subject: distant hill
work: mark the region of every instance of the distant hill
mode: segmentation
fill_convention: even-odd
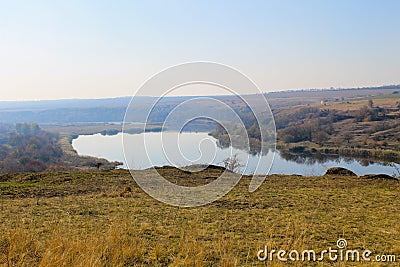
[[[75,99],[32,101],[0,101],[0,123],[6,123],[11,124],[27,122],[28,123],[47,123],[96,122],[122,122],[125,114],[126,109],[131,100],[131,97],[121,97],[119,98],[95,99]],[[391,85],[389,86],[341,89],[314,89],[274,92],[268,93],[266,95],[272,108],[319,102],[322,98],[333,99],[363,97],[375,95],[389,94],[400,91],[400,85]],[[175,106],[192,97],[188,96],[178,97],[167,97],[160,100],[161,111],[154,117],[158,118],[164,118]],[[137,112],[138,122],[142,122],[147,119],[144,111],[149,109],[149,105],[157,98],[154,97],[141,96],[135,98],[135,112]],[[233,96],[215,96],[214,98],[233,105],[238,105],[237,97]],[[197,110],[205,107],[197,106],[192,108]]]
[[[291,90],[275,92],[268,93],[268,97],[272,99],[277,98],[310,98],[308,97],[317,98],[333,98],[333,99],[342,97],[347,98],[361,97],[384,94],[390,94],[396,91],[400,91],[400,85],[391,85],[387,86],[373,87],[351,88],[341,88],[319,89],[311,89],[295,90]]]
[[[26,101],[0,101],[0,112],[33,111],[38,111],[58,109],[88,108],[99,107],[116,107],[127,106],[131,98],[129,97],[123,97],[119,98],[95,99],[75,99],[53,100]],[[146,102],[146,97],[143,97],[143,102]]]

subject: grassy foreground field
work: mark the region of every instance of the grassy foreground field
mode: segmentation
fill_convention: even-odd
[[[268,177],[260,188],[254,193],[248,193],[249,177],[243,177],[239,185],[223,198],[211,204],[198,208],[181,208],[169,206],[154,200],[137,187],[127,171],[118,170],[105,172],[90,172],[18,174],[0,176],[0,266],[265,266],[284,266],[280,261],[259,262],[256,253],[266,245],[271,249],[299,250],[312,249],[319,251],[335,246],[338,238],[346,238],[349,249],[369,249],[375,254],[400,254],[400,215],[399,182],[392,180],[339,176],[308,177],[272,175]],[[198,174],[189,174],[173,169],[160,169],[162,173],[175,182],[188,185],[209,182],[220,174],[218,170],[208,170]],[[395,266],[399,263],[367,263],[333,262],[327,261],[316,263],[297,261],[284,264],[294,266]],[[138,171],[135,175],[147,175],[146,171]]]

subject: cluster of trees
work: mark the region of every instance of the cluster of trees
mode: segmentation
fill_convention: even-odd
[[[38,135],[41,131],[41,130],[38,124],[34,123],[30,124],[26,123],[17,123],[15,129],[18,135]]]
[[[55,165],[59,164],[61,158],[63,154],[59,143],[59,139],[58,135],[42,131],[37,124],[25,124],[17,124],[15,128],[15,132],[10,133],[7,143],[1,144],[0,147],[0,172],[4,173],[13,172],[32,172],[43,171]]]
[[[315,118],[320,118],[318,117],[326,116],[325,111],[323,111],[316,107],[304,107],[299,109],[278,111],[275,115],[275,121],[277,130],[283,129],[287,127],[298,123],[301,122]]]
[[[7,143],[9,139],[9,135],[14,129],[12,125],[8,124],[6,124],[0,123],[0,145],[5,144]]]
[[[324,145],[329,141],[342,139],[348,145],[354,134],[351,127],[360,122],[380,122],[375,127],[384,125],[387,119],[388,110],[381,107],[375,106],[371,99],[366,105],[357,110],[350,111],[330,110],[322,109],[315,107],[307,107],[279,113],[275,116],[279,139],[285,143],[312,142],[320,145]],[[334,124],[344,120],[350,121],[348,125],[341,125],[339,128]]]
[[[279,133],[279,139],[286,143],[294,143],[308,141],[313,142],[321,145],[324,141],[328,140],[329,136],[333,133],[333,121],[329,119],[317,118],[318,119],[302,122],[301,124],[290,126],[281,130]]]
[[[321,144],[327,140],[334,130],[334,123],[348,117],[333,110],[324,110],[314,107],[306,107],[294,111],[290,114],[280,114],[280,116],[276,116],[276,121],[279,139],[286,143],[294,143],[307,141]]]
[[[354,114],[354,117],[356,122],[367,121],[382,121],[386,119],[387,110],[383,108],[379,107],[374,107],[372,101],[370,101],[368,105],[369,106],[364,106]]]
[[[374,133],[382,131],[382,127],[389,125],[393,125],[394,121],[387,116],[391,110],[376,106],[372,100],[358,110],[349,110],[351,111],[327,109],[316,107],[305,106],[288,109],[278,109],[274,111],[278,140],[284,144],[305,142],[309,142],[323,146],[330,146],[334,147],[339,146],[363,147],[367,148],[386,147],[385,143],[380,142],[379,135],[375,136]],[[252,149],[260,147],[261,133],[268,122],[264,121],[259,124],[251,111],[245,108],[241,108],[236,111],[241,119],[249,137],[250,145]],[[225,146],[230,145],[230,138],[227,132],[221,125],[217,125],[215,130],[210,134],[219,140],[220,145]],[[237,127],[227,124],[230,133],[234,136],[244,136]],[[361,122],[370,122],[370,124],[364,125],[356,131],[357,125]]]
[[[247,106],[244,107],[233,107],[233,108],[240,119],[240,125],[225,122],[224,127],[218,123],[215,129],[209,134],[219,140],[220,147],[226,147],[232,144],[238,148],[247,148],[248,144],[251,153],[257,153],[261,151],[261,142],[263,141],[267,143],[275,140],[273,118],[260,114],[260,118],[256,118],[253,111]],[[243,140],[247,132],[248,140]]]

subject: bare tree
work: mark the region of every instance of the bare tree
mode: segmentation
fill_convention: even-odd
[[[239,172],[241,168],[243,166],[240,162],[239,158],[237,154],[234,154],[234,155],[228,158],[227,158],[223,161],[225,169],[226,169],[232,172]]]
[[[392,176],[396,179],[399,180],[400,178],[400,169],[395,163],[391,163],[388,165],[393,167],[395,171],[394,171]]]

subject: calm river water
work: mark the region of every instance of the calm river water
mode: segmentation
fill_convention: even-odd
[[[270,151],[261,157],[264,165],[260,165],[258,169],[256,167],[259,159],[259,155],[251,155],[241,150],[230,147],[224,148],[216,146],[217,140],[205,133],[183,132],[185,133],[169,132],[163,132],[153,133],[149,132],[140,134],[120,134],[112,136],[104,136],[100,134],[92,135],[83,135],[73,140],[72,145],[79,155],[93,156],[106,159],[110,161],[115,161],[124,162],[122,168],[139,169],[143,169],[155,166],[175,165],[176,166],[185,166],[193,164],[211,164],[223,166],[223,160],[231,156],[236,154],[243,166],[241,171],[246,174],[250,174],[254,173],[256,169],[258,174],[264,174],[268,172],[274,174],[323,175],[328,168],[337,166],[349,169],[359,175],[370,174],[387,174],[391,175],[397,171],[394,168],[380,163],[371,163],[364,161],[360,162],[354,159],[336,158],[326,158],[322,159],[308,158],[300,156],[293,157],[288,156],[278,151],[274,152]],[[124,156],[124,151],[123,140],[125,140],[126,160]],[[270,164],[264,164],[272,162],[272,168],[269,167]],[[144,146],[144,139],[146,144],[146,149]]]

